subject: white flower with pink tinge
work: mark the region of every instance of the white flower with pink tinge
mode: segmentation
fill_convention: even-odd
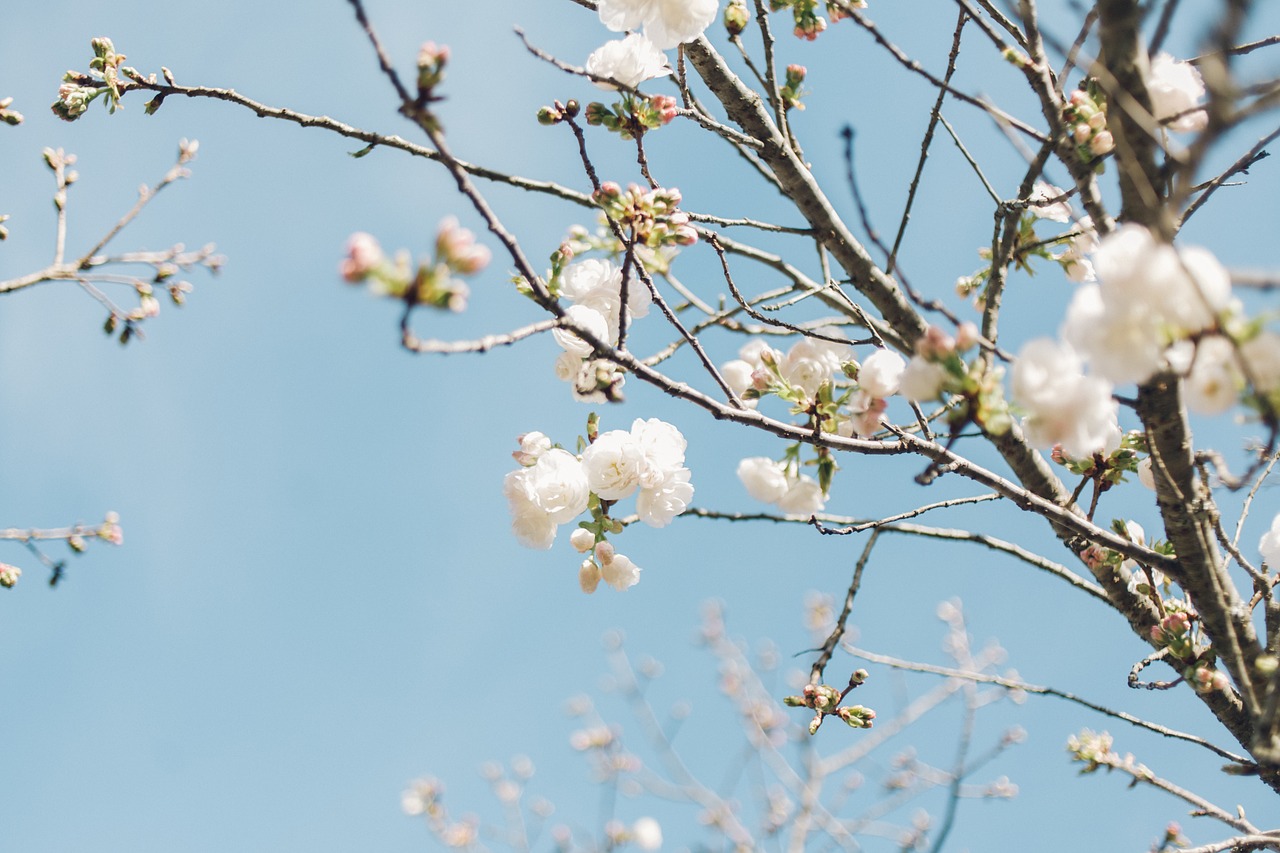
[[[718,0],[599,0],[598,11],[601,22],[610,29],[618,32],[637,29],[643,25],[645,35],[660,49],[665,50],[699,38],[715,18],[718,10]]]
[[[594,76],[612,79],[632,89],[647,80],[670,74],[671,69],[664,53],[642,34],[633,33],[622,39],[610,41],[591,53],[585,64],[586,71]],[[617,88],[605,82],[594,81],[599,88],[610,90]]]

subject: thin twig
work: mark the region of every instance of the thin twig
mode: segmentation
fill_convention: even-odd
[[[1052,696],[1080,705],[1094,711],[1170,738],[1181,740],[1200,746],[1234,763],[1247,767],[1253,766],[1253,762],[1246,758],[1216,746],[1200,737],[1147,721],[1122,711],[1117,711],[1087,700],[1074,694],[1051,687],[1034,685],[1019,680],[904,660],[871,652],[845,645],[844,649],[854,657],[900,669],[992,684],[1030,694]]]

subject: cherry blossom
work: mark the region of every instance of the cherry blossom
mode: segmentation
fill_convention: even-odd
[[[1269,567],[1280,567],[1280,514],[1277,514],[1273,520],[1269,530],[1261,537],[1258,547],[1259,552]]]
[[[613,553],[610,558],[600,566],[600,577],[613,588],[619,591],[624,591],[638,583],[641,570],[631,559],[621,554]]]
[[[607,77],[632,89],[644,81],[672,73],[666,57],[648,38],[641,34],[633,33],[622,39],[611,41],[592,52],[588,58],[585,67],[588,72],[599,77]],[[597,86],[607,90],[617,88],[605,82],[595,81]]]
[[[1188,408],[1199,413],[1212,415],[1225,412],[1237,402],[1239,389],[1243,382],[1236,359],[1235,348],[1231,341],[1221,336],[1204,337],[1195,347],[1194,359],[1190,371],[1184,380],[1184,391]]]
[[[1168,54],[1162,52],[1152,59],[1150,76],[1147,84],[1154,117],[1178,133],[1202,130],[1207,125],[1207,115],[1203,109],[1196,110],[1205,94],[1205,87],[1199,71],[1189,63],[1178,61]]]
[[[870,397],[885,398],[897,394],[906,363],[902,357],[893,351],[885,349],[879,349],[863,361],[858,372],[858,384]]]
[[[606,318],[597,311],[587,306],[574,304],[570,306],[565,313],[567,320],[582,328],[600,340],[607,339],[609,330]],[[568,352],[578,356],[587,356],[593,352],[593,346],[566,328],[558,327],[551,332],[559,345]]]
[[[1065,201],[1054,201],[1065,194],[1065,191],[1044,181],[1037,181],[1029,198],[1030,210],[1037,218],[1063,223],[1070,222],[1072,213],[1069,203]]]
[[[601,21],[608,28],[615,31],[633,30],[643,25],[645,35],[660,49],[666,50],[698,38],[717,16],[718,0],[599,0],[598,11]]]
[[[751,457],[742,459],[737,468],[737,476],[753,499],[766,503],[777,503],[786,493],[790,485],[783,465],[766,457]]]
[[[630,497],[639,487],[642,468],[645,462],[643,452],[629,431],[612,430],[601,434],[584,452],[582,458],[591,491],[606,500],[614,501]]]
[[[1023,423],[1028,441],[1034,446],[1045,447],[1061,444],[1065,452],[1074,458],[1086,458],[1118,444],[1120,436],[1117,420],[1117,407],[1111,395],[1111,385],[1103,379],[1083,375],[1081,360],[1071,347],[1046,338],[1032,340],[1022,348],[1012,374],[1012,399],[1028,413]]]
[[[814,396],[822,382],[830,380],[834,374],[839,372],[844,361],[849,358],[849,347],[842,345],[807,337],[795,343],[780,363],[779,369],[782,376],[791,385],[801,389],[809,396]]]
[[[817,482],[807,475],[802,475],[790,481],[789,489],[777,503],[778,508],[787,514],[803,516],[810,516],[822,511],[825,506],[825,498]]]

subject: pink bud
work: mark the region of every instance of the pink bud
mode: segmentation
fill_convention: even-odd
[[[1114,138],[1110,132],[1104,130],[1094,135],[1089,142],[1090,151],[1096,156],[1102,156],[1110,152],[1114,149]]]

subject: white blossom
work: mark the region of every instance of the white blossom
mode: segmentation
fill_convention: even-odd
[[[917,355],[912,357],[906,366],[900,378],[899,393],[911,400],[921,402],[933,400],[938,397],[947,378],[947,372],[943,366]]]
[[[797,478],[790,481],[788,491],[777,502],[777,506],[787,514],[803,516],[811,516],[822,511],[825,506],[825,500],[822,492],[817,482],[807,475],[801,475]]]
[[[862,389],[853,394],[848,402],[849,416],[841,419],[837,426],[837,434],[846,437],[863,437],[870,436],[880,429],[885,420],[884,413],[887,408],[887,402],[884,398],[872,397]]]
[[[814,396],[822,382],[830,379],[834,373],[840,371],[842,363],[849,358],[848,346],[806,337],[794,344],[780,363],[780,373],[785,380],[792,385],[803,390],[807,395]]]
[[[1280,513],[1274,519],[1267,533],[1262,536],[1258,546],[1259,552],[1270,568],[1280,567]]]
[[[533,500],[557,525],[571,521],[586,510],[589,495],[586,474],[582,464],[577,457],[563,449],[553,448],[540,456],[534,466],[524,469],[528,480],[527,489]]]
[[[539,431],[533,431],[517,437],[521,449],[512,454],[516,461],[523,466],[532,466],[542,454],[551,449],[552,443],[549,437]]]
[[[1105,305],[1100,285],[1092,284],[1080,287],[1070,303],[1061,332],[1064,339],[1088,359],[1092,370],[1116,384],[1143,381],[1159,369],[1162,363],[1163,346],[1158,316],[1137,306],[1128,306],[1122,309]]]
[[[742,459],[737,468],[737,475],[750,496],[754,499],[766,503],[778,503],[786,493],[790,485],[783,465],[766,457],[750,457]]]
[[[1147,456],[1140,460],[1137,466],[1137,476],[1140,483],[1150,490],[1155,491],[1156,487],[1153,461],[1151,457]]]
[[[609,78],[629,87],[635,88],[643,81],[669,74],[671,69],[664,53],[642,34],[633,33],[622,39],[611,41],[592,52],[586,61],[585,70],[596,76]],[[598,87],[608,90],[617,88],[604,82],[596,81]]]
[[[646,461],[643,451],[630,431],[610,430],[597,436],[596,440],[583,451],[582,458],[590,490],[603,499],[614,501],[628,497],[636,491],[640,484],[641,473]]]
[[[1235,404],[1242,381],[1235,356],[1235,348],[1230,340],[1216,335],[1201,339],[1196,346],[1193,362],[1189,373],[1184,380],[1185,397],[1188,408],[1199,413],[1211,415],[1223,413]]]
[[[587,559],[582,562],[579,572],[579,581],[580,587],[584,593],[591,594],[595,592],[601,579],[600,567],[592,559]]]
[[[637,583],[641,569],[624,555],[615,553],[609,561],[602,566],[600,570],[601,578],[612,587],[619,591],[624,591]]]
[[[589,259],[573,264],[564,271],[561,281],[561,294],[576,304],[592,308],[606,319],[608,326],[608,338],[617,339],[620,321],[621,291],[623,278],[621,269],[607,260]],[[627,307],[629,318],[642,318],[648,314],[652,300],[649,290],[640,280],[633,279],[628,282]]]
[[[715,18],[719,0],[599,0],[598,11],[601,21],[608,28],[615,31],[633,30],[643,25],[645,34],[657,47],[664,50],[697,39]]]
[[[505,475],[503,487],[504,493],[507,498],[512,519],[512,530],[518,541],[527,547],[544,550],[550,549],[554,541],[557,529],[557,525],[535,500],[529,482],[529,473],[533,468],[522,468]]]
[[[632,838],[639,849],[645,851],[655,851],[661,849],[663,839],[661,827],[657,820],[651,817],[642,817],[635,821],[631,829]]]
[[[580,553],[585,553],[592,550],[595,545],[595,535],[588,530],[578,527],[570,535],[570,544],[574,549]]]
[[[1129,223],[1103,238],[1093,258],[1100,284],[1079,288],[1069,308],[1061,334],[1088,360],[1095,371],[1115,383],[1142,382],[1164,366],[1166,346],[1214,326],[1220,315],[1237,311],[1226,270],[1208,251],[1195,247],[1177,249],[1154,238],[1146,228]]]
[[[755,370],[750,363],[740,359],[735,359],[721,365],[720,372],[726,383],[738,398],[749,408],[756,408],[759,399],[748,399],[744,397],[745,392],[753,386],[754,382],[753,374]]]
[[[591,334],[598,339],[605,340],[609,337],[609,328],[605,317],[598,312],[586,306],[577,304],[570,306],[565,313],[568,320]],[[593,352],[593,346],[564,327],[557,327],[552,332],[554,339],[564,350],[579,356],[587,356]]]
[[[601,0],[598,4],[598,13],[602,24],[611,30],[619,32],[636,29],[643,25],[651,13],[652,0]]]
[[[687,441],[676,427],[658,419],[654,418],[649,420],[635,419],[630,432],[644,459],[638,479],[641,486],[648,489],[659,488],[678,470],[682,468]]]
[[[895,352],[887,349],[878,349],[863,361],[858,372],[858,383],[861,389],[873,398],[886,398],[897,393],[906,364],[903,358]]]
[[[1070,346],[1042,337],[1029,342],[1023,347],[1013,368],[1011,387],[1013,400],[1028,412],[1023,424],[1027,439],[1033,446],[1046,447],[1061,444],[1068,455],[1077,458],[1086,458],[1118,442],[1117,406],[1111,396],[1111,386],[1104,379],[1084,376],[1080,358]]]
[[[559,380],[567,382],[574,382],[579,375],[584,363],[582,356],[567,350],[559,355],[553,365],[554,373]]]
[[[671,473],[658,487],[643,488],[637,493],[636,508],[640,520],[651,527],[661,528],[669,524],[674,518],[685,511],[692,499],[694,488],[689,482],[690,474],[689,469],[681,468]]]
[[[1280,389],[1280,335],[1267,331],[1263,331],[1259,334],[1240,345],[1240,352],[1248,371],[1248,377],[1257,391],[1263,394],[1270,394]]]
[[[1051,201],[1064,195],[1065,191],[1044,181],[1037,181],[1028,200],[1030,204],[1029,210],[1038,218],[1063,223],[1069,222],[1071,218],[1071,209],[1069,203],[1065,201]]]
[[[1205,94],[1205,87],[1199,71],[1189,63],[1178,61],[1163,51],[1152,60],[1148,88],[1154,117],[1161,122],[1178,117],[1167,125],[1170,129],[1180,132],[1198,131],[1207,125],[1207,113],[1203,110],[1187,111],[1199,106]]]

